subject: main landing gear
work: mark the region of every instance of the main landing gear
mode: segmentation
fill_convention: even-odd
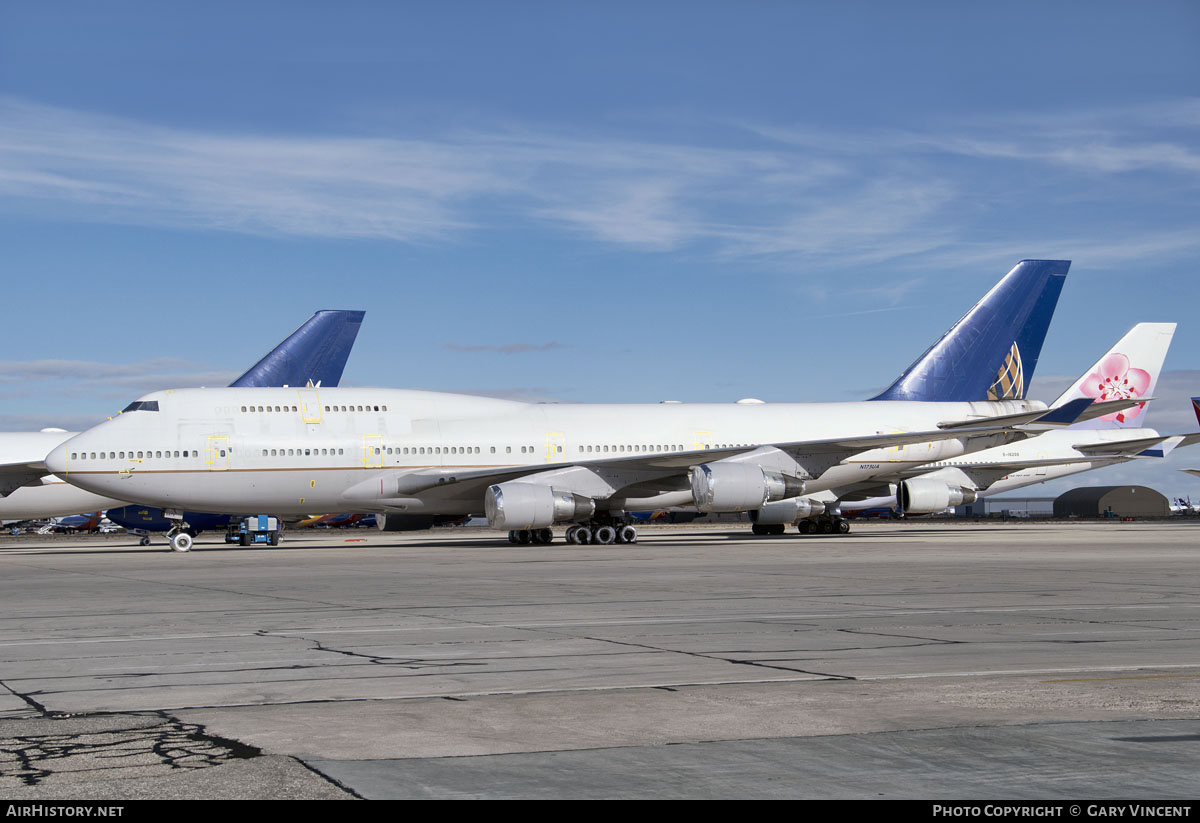
[[[815,518],[811,518],[800,521],[797,526],[798,531],[803,535],[816,534],[828,535],[833,534],[846,534],[850,532],[850,522],[845,518],[835,515],[822,515]]]
[[[850,521],[838,515],[823,514],[819,516],[802,520],[797,525],[797,530],[803,535],[822,534],[826,535],[839,534],[846,534],[850,532]],[[752,529],[753,534],[760,536],[776,536],[784,534],[786,527],[782,524],[753,524]]]
[[[638,533],[636,528],[629,524],[581,524],[569,526],[565,534],[565,541],[571,545],[595,545],[632,544],[637,542]],[[508,535],[509,542],[515,545],[545,545],[551,543],[554,538],[553,531],[547,527],[542,529],[510,531]]]

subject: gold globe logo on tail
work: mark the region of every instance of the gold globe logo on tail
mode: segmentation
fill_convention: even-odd
[[[1024,394],[1023,371],[1018,345],[1014,342],[1010,350],[997,374],[997,378],[989,388],[987,394],[988,400],[993,401],[1013,399],[1021,399]]]

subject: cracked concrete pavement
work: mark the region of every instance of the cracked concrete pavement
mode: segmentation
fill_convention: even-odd
[[[1193,574],[1198,524],[1181,523],[984,526],[872,524],[840,537],[755,538],[726,528],[649,528],[637,545],[620,547],[515,547],[460,528],[403,536],[370,532],[366,543],[345,543],[340,532],[290,540],[277,549],[233,548],[201,541],[190,556],[137,547],[129,537],[0,541],[0,790],[13,797],[332,797],[459,796],[458,779],[487,796],[551,796],[568,782],[513,779],[511,755],[578,765],[578,796],[655,796],[712,796],[694,782],[739,741],[763,753],[724,796],[777,796],[780,779],[817,797],[818,768],[801,780],[801,763],[842,756],[850,769],[864,735],[890,735],[888,744],[948,746],[930,730],[973,729],[1000,738],[1020,728],[1032,752],[1053,739],[1075,747],[1087,734],[1118,735],[1107,724],[1200,719],[1200,608]],[[661,781],[621,779],[622,769],[658,758],[665,770]],[[940,786],[908,775],[878,786],[887,797]],[[1181,781],[1170,746],[1158,746],[1160,773]],[[613,757],[563,759],[563,753],[595,750]],[[662,744],[690,745],[685,763]],[[1108,746],[1096,737],[1086,749],[1102,757]],[[1101,786],[1138,790],[1111,777]],[[872,794],[869,774],[854,784]],[[671,768],[691,776],[671,784]],[[956,764],[970,752],[947,751]]]

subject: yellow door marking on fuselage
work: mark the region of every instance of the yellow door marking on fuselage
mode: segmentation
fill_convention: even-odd
[[[229,453],[228,436],[221,436],[209,435],[205,452],[205,462],[209,467],[209,471],[223,471],[229,469]]]

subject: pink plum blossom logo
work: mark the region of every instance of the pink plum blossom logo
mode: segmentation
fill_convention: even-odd
[[[1083,394],[1095,398],[1095,402],[1100,402],[1134,398],[1143,396],[1151,381],[1151,375],[1145,370],[1130,367],[1129,357],[1119,353],[1111,353],[1100,362],[1096,371],[1087,376],[1080,387]],[[1123,423],[1141,414],[1145,404],[1141,403],[1134,407],[1100,417],[1101,420]]]

